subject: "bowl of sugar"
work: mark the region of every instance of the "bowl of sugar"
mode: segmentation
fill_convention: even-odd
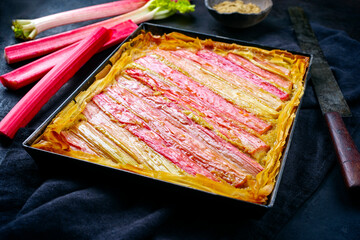
[[[272,0],[205,0],[205,5],[212,16],[218,21],[222,24],[228,27],[235,28],[245,28],[253,26],[261,22],[267,17],[271,10],[273,5]]]

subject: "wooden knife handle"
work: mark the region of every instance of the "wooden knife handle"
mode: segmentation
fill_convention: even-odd
[[[332,139],[342,171],[343,176],[346,184],[349,189],[354,190],[360,190],[360,154],[355,145],[346,127],[340,114],[336,112],[329,112],[325,113],[325,117]]]

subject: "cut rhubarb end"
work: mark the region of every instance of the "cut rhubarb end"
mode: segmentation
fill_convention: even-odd
[[[14,90],[19,88],[18,85],[17,81],[8,81],[8,80],[5,75],[1,76],[0,75],[0,80],[4,87],[6,87],[6,88]]]
[[[60,89],[62,85],[70,79],[100,48],[109,38],[109,31],[104,28],[98,29],[90,36],[82,41],[74,50],[67,59],[59,63],[34,86],[11,110],[2,120],[0,123],[0,134],[4,135],[10,138],[14,137],[19,128],[26,126],[31,120],[40,110],[43,105]]]
[[[69,46],[65,48],[50,54],[27,64],[23,66],[1,76],[0,77],[3,85],[8,88],[12,90],[17,90],[42,78],[48,72],[58,63],[62,61],[67,58],[71,52],[77,45],[77,43]]]

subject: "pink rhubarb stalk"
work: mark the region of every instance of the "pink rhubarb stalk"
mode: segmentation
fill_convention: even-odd
[[[143,6],[148,0],[121,0],[123,1],[118,1],[101,4],[72,10],[58,13],[31,20],[26,19],[14,20],[13,23],[13,30],[15,34],[15,37],[25,39],[34,39],[36,35],[46,30],[56,27],[69,24],[74,23],[97,19],[115,16],[130,12]]]
[[[71,52],[79,43],[74,43],[69,46],[52,53],[32,62],[14,70],[1,76],[0,77],[1,83],[6,87],[10,89],[15,90],[25,86],[38,80],[42,77],[55,66],[58,62],[62,61],[68,57]],[[122,41],[134,31],[138,26],[130,20],[119,24],[109,29],[111,33],[111,38],[102,46],[99,52],[105,49],[120,43]]]
[[[71,53],[68,58],[60,62],[37,83],[10,111],[2,120],[0,123],[0,133],[10,138],[13,138],[19,128],[26,126],[31,119],[39,112],[41,108],[61,87],[65,83],[98,51],[109,38],[109,31],[104,28],[97,29],[92,35],[84,39]]]

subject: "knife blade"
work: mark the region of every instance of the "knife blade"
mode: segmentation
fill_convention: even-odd
[[[351,190],[360,190],[360,155],[343,121],[342,117],[351,117],[351,112],[348,106],[326,59],[308,20],[302,8],[298,7],[290,7],[288,10],[298,42],[302,50],[306,53],[313,55],[313,62],[310,70],[311,78],[320,107],[328,126],[330,133],[342,171],[343,176],[347,187]]]

